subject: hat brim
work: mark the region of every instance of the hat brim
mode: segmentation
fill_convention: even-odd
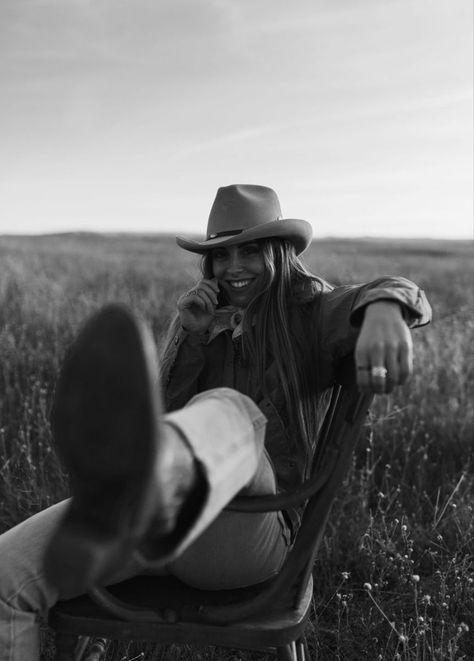
[[[288,240],[294,245],[296,254],[300,254],[307,249],[311,242],[313,233],[311,224],[305,220],[297,219],[279,219],[281,220],[271,221],[246,230],[241,231],[237,234],[228,235],[202,241],[198,241],[187,238],[183,236],[177,236],[176,241],[179,246],[184,249],[199,254],[203,254],[212,249],[218,247],[224,247],[266,238],[270,238],[274,237]]]

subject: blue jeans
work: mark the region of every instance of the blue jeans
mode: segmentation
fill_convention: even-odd
[[[263,447],[266,420],[252,400],[231,389],[219,388],[199,394],[182,410],[164,415],[164,430],[168,423],[179,429],[191,448],[207,482],[208,496],[200,511],[175,547],[166,556],[149,559],[137,552],[108,584],[116,583],[139,574],[172,574],[190,585],[204,589],[224,589],[254,584],[265,580],[280,570],[289,546],[289,532],[280,513],[265,513],[259,514],[222,511],[226,504],[239,492],[251,494],[272,493],[276,489],[274,471]],[[43,575],[43,558],[49,539],[68,506],[68,501],[63,501],[31,517],[0,536],[0,661],[33,661],[39,658],[39,638],[38,615],[44,614],[59,600],[78,596],[65,593],[49,584]]]

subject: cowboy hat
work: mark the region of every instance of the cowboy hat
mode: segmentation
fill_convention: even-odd
[[[265,186],[237,184],[219,188],[210,212],[205,241],[198,241],[177,235],[176,240],[179,246],[189,251],[197,253],[204,253],[213,248],[233,245],[265,238],[276,237],[290,241],[294,246],[297,254],[302,253],[310,244],[312,237],[312,227],[307,221],[296,219],[283,219],[278,198],[274,190]]]

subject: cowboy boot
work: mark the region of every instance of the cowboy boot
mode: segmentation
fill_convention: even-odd
[[[183,517],[183,506],[198,482],[198,474],[192,453],[177,430],[161,422],[161,403],[155,347],[150,333],[125,307],[109,304],[91,318],[81,331],[66,357],[58,381],[52,413],[53,435],[58,454],[70,474],[72,498],[69,508],[51,540],[45,558],[46,578],[69,594],[79,594],[96,584],[104,581],[128,561],[151,527],[155,536],[171,536],[179,516]]]

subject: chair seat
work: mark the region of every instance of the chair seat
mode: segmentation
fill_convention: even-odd
[[[172,577],[160,577],[140,576],[108,588],[109,592],[129,605],[157,613],[154,622],[152,613],[146,621],[123,621],[107,613],[88,596],[60,602],[50,612],[50,625],[58,631],[66,631],[70,634],[99,636],[117,640],[129,639],[153,641],[164,644],[171,643],[205,645],[211,640],[214,645],[252,649],[264,649],[289,644],[303,634],[311,603],[313,583],[309,580],[304,593],[298,604],[292,607],[281,601],[250,619],[226,625],[208,624],[200,621],[199,612],[205,605],[220,606],[238,600],[253,600],[263,587],[259,586],[226,591],[205,591],[192,588]]]

